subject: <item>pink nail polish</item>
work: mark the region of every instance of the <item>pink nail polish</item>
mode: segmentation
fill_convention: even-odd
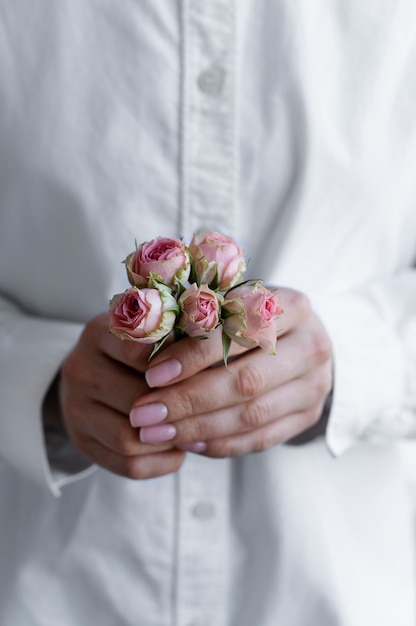
[[[151,426],[144,428],[140,428],[140,441],[148,443],[159,443],[171,440],[176,436],[176,427],[171,424],[164,424],[159,426]]]
[[[132,409],[129,416],[131,425],[134,427],[139,427],[148,426],[163,421],[167,417],[168,413],[167,407],[161,403],[150,403],[152,404],[143,405]]]
[[[171,359],[152,367],[146,372],[145,376],[147,384],[151,387],[156,387],[164,385],[177,377],[182,373],[182,366],[179,360],[175,359]]]

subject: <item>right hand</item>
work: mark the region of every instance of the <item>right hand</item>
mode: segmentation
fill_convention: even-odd
[[[86,326],[78,342],[63,364],[60,377],[59,395],[64,424],[71,439],[80,453],[89,460],[115,473],[134,479],[143,479],[159,476],[177,471],[184,461],[185,452],[167,443],[158,445],[142,443],[139,438],[139,433],[129,423],[129,413],[134,401],[150,391],[144,376],[152,346],[126,340],[122,341],[109,332],[109,313],[102,313],[90,321]]]

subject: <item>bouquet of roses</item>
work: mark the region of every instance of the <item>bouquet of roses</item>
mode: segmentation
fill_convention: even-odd
[[[226,364],[231,340],[247,348],[260,347],[274,355],[277,338],[275,320],[283,311],[277,294],[264,287],[261,280],[241,282],[246,267],[244,252],[233,239],[221,233],[207,231],[194,234],[188,248],[180,239],[159,237],[139,245],[124,261],[131,287],[123,293],[115,295],[110,302],[110,331],[119,338],[154,344],[152,357],[170,336],[177,338],[185,335],[205,340],[216,327],[222,326],[223,356]]]

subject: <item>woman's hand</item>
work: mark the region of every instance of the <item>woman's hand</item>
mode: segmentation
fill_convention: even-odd
[[[62,366],[59,387],[59,393],[64,425],[74,444],[83,456],[111,471],[134,479],[154,477],[176,471],[182,464],[185,453],[170,443],[152,445],[141,442],[137,430],[131,427],[128,417],[133,402],[150,391],[144,376],[152,346],[130,341],[122,341],[109,333],[109,317],[107,313],[102,313],[87,324],[79,341]]]
[[[221,333],[216,331],[208,340],[184,339],[170,346],[154,358],[146,372],[146,382],[156,390],[150,392],[142,385],[133,405],[130,418],[132,425],[140,428],[140,439],[144,444],[158,446],[169,443],[183,449],[202,453],[214,457],[230,457],[267,449],[292,438],[314,425],[319,420],[326,397],[332,386],[332,352],[330,340],[322,324],[312,309],[306,296],[294,290],[281,288],[279,292],[285,312],[278,321],[281,326],[276,355],[270,355],[260,349],[247,351],[234,345],[233,353],[238,355],[229,365],[229,372],[222,364]]]

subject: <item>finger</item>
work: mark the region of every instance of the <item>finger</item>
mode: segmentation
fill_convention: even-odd
[[[206,442],[213,439],[227,437],[241,433],[254,431],[274,421],[280,420],[289,414],[304,412],[316,406],[322,406],[324,398],[327,392],[326,372],[319,370],[314,370],[308,376],[293,380],[247,402],[207,413],[180,420],[174,423],[175,435],[170,440],[173,444],[180,445],[196,442]],[[162,439],[164,430],[167,425],[157,426],[141,427],[140,436],[141,441],[150,443],[154,441],[159,443]]]
[[[176,342],[152,359],[145,375],[148,387],[160,387],[189,378],[195,374],[205,369],[223,364],[222,330],[219,326],[207,339],[203,340],[188,337]],[[234,342],[231,346],[229,358],[246,352],[247,348],[240,346]]]
[[[284,287],[280,287],[276,290],[279,295],[284,312],[279,318],[278,323],[279,328],[278,332],[279,336],[288,333],[298,326],[301,325],[304,320],[311,315],[312,308],[309,298],[303,293],[293,289]]]
[[[187,339],[177,342],[170,346],[152,360],[146,372],[146,380],[150,387],[161,387],[188,378],[205,369],[221,363],[223,359],[222,331],[219,327],[211,334],[207,340]],[[280,335],[288,333],[310,314],[310,304],[308,298],[303,294],[291,289],[283,288],[278,290],[284,306],[284,311],[276,333]],[[231,357],[244,353],[248,350],[232,341],[230,353]]]
[[[103,446],[98,441],[90,440],[88,447],[88,458],[93,462],[116,474],[133,479],[147,479],[156,477],[175,472],[181,467],[185,458],[185,452],[178,449],[173,449],[163,452],[158,452],[150,454],[137,456],[124,456],[116,453]]]
[[[156,446],[141,442],[137,429],[132,428],[126,416],[113,410],[109,407],[95,402],[82,407],[82,420],[79,420],[75,427],[75,432],[73,427],[73,437],[78,448],[85,454],[85,446],[94,442],[110,452],[122,457],[144,456],[152,453],[163,452],[174,448],[171,444],[160,444]]]
[[[285,442],[298,435],[305,430],[315,424],[319,416],[319,408],[318,406],[313,410],[292,414],[286,416],[280,420],[268,424],[257,430],[241,434],[218,439],[207,442],[205,448],[201,453],[205,456],[217,458],[235,457],[245,455],[256,452],[263,452],[277,445]]]
[[[63,396],[73,397],[75,392],[79,397],[91,398],[102,403],[107,404],[116,410],[128,414],[134,399],[145,393],[149,390],[143,375],[136,370],[120,361],[115,360],[95,345],[96,336],[106,316],[101,315],[90,323],[88,332],[84,332],[76,347],[65,361],[61,369],[60,386]],[[113,341],[117,344],[124,343],[113,336]]]
[[[77,389],[77,394],[83,394],[91,399],[108,406],[118,412],[128,415],[132,405],[135,399],[150,391],[142,374],[131,368],[121,363],[118,363],[103,355],[94,368],[89,368],[85,373],[82,379],[78,382]]]
[[[318,340],[310,326],[305,324],[281,339],[277,354],[272,356],[259,349],[253,350],[243,355],[230,364],[228,373],[223,367],[205,370],[194,376],[190,381],[186,380],[143,396],[136,401],[130,415],[132,426],[145,426],[165,420],[172,422],[247,402],[266,393],[276,387],[301,376],[321,363],[325,362],[329,373],[330,349],[328,341],[322,341],[322,346],[318,346]],[[148,420],[154,412],[153,422]]]
[[[122,340],[109,332],[109,315],[107,311],[98,316],[91,321],[89,325],[90,334],[89,339],[100,349],[102,353],[114,360],[124,364],[144,374],[149,364],[149,358],[154,346],[153,345],[131,340]]]

